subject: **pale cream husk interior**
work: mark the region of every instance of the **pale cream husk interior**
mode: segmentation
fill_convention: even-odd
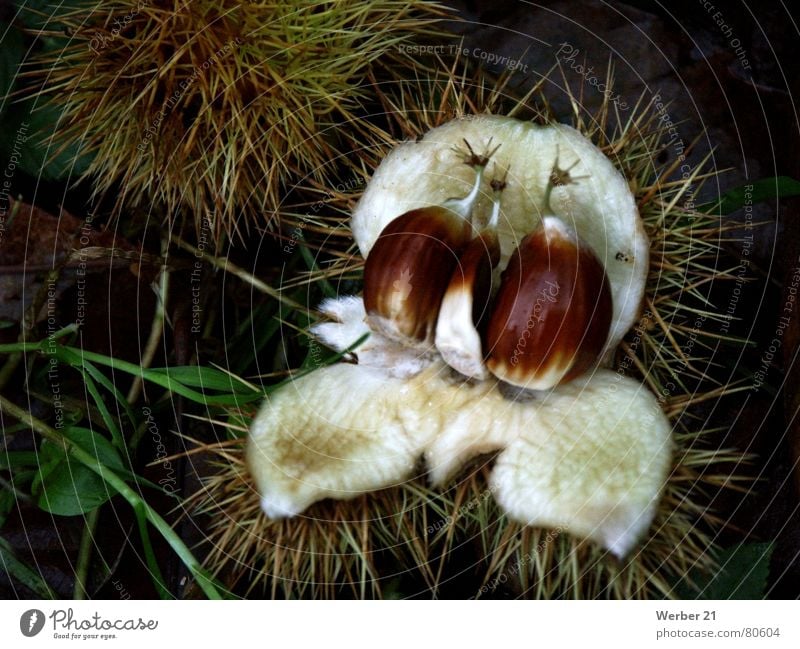
[[[555,163],[578,179],[574,183],[554,189],[550,203],[551,211],[574,229],[593,250],[605,267],[610,281],[613,305],[613,320],[605,351],[615,349],[638,318],[648,269],[648,240],[631,191],[626,180],[603,153],[575,129],[561,124],[541,125],[501,116],[485,115],[454,120],[430,131],[419,141],[403,143],[392,150],[379,165],[354,211],[351,224],[354,237],[365,259],[382,230],[393,219],[411,209],[441,204],[449,198],[466,195],[473,183],[474,171],[463,162],[464,139],[479,153],[500,145],[490,162],[483,180],[483,192],[475,213],[480,222],[487,220],[491,210],[491,179],[501,177],[508,171],[507,186],[502,195],[498,233],[502,252],[500,268],[504,268],[511,254],[522,238],[535,229],[546,212],[545,191]]]
[[[316,337],[342,353],[359,340],[367,339],[356,350],[357,364],[342,363],[317,370],[268,396],[250,429],[247,458],[265,513],[272,518],[301,515],[309,505],[325,498],[346,498],[424,476],[444,487],[473,457],[497,451],[489,488],[508,517],[528,525],[557,528],[592,539],[621,558],[631,552],[648,529],[670,467],[672,450],[671,426],[653,395],[641,383],[606,368],[594,368],[577,380],[522,400],[505,397],[494,379],[466,382],[433,356],[417,352],[368,329],[363,300],[357,295],[327,299],[320,308],[330,319],[311,328]],[[638,316],[648,267],[648,242],[627,182],[602,152],[571,127],[560,125],[541,126],[504,117],[489,116],[453,121],[429,132],[418,142],[398,145],[381,163],[354,212],[351,228],[365,257],[383,228],[394,218],[409,210],[467,194],[476,173],[463,163],[464,138],[478,153],[500,144],[484,179],[485,193],[476,211],[479,222],[491,213],[491,177],[508,175],[499,228],[503,268],[518,242],[538,225],[545,214],[544,193],[555,164],[581,179],[554,191],[550,208],[592,248],[607,269],[614,305],[613,323],[606,350],[611,353]]]

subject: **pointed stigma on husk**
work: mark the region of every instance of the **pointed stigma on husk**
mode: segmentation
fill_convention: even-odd
[[[444,207],[452,211],[464,219],[471,220],[472,213],[479,195],[484,172],[489,161],[501,145],[499,144],[493,149],[488,149],[491,145],[491,137],[486,147],[486,153],[482,154],[476,154],[468,141],[463,139],[468,151],[464,155],[464,163],[469,166],[475,171],[476,175],[474,183],[469,193],[465,196],[461,198],[454,197],[446,200],[443,204]]]
[[[510,168],[510,165],[506,170],[502,179],[495,178],[491,181],[490,185],[493,191],[492,206],[492,210],[487,224],[487,228],[496,231],[499,223],[500,209],[500,198],[507,185],[507,179]]]
[[[562,187],[570,184],[574,184],[579,180],[589,178],[589,175],[573,176],[569,172],[581,162],[579,158],[566,168],[562,169],[559,165],[559,152],[557,146],[556,158],[553,164],[552,170],[549,176],[547,186],[544,193],[544,207],[547,213],[555,213],[550,203],[553,189],[557,187]]]

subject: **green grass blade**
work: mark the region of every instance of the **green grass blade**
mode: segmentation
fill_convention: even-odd
[[[149,523],[154,526],[196,579],[203,592],[211,599],[221,599],[223,595],[217,585],[205,572],[199,562],[172,527],[122,479],[111,470],[59,432],[12,402],[0,394],[0,412],[4,412],[18,420],[29,424],[33,430],[53,443],[61,445],[73,458],[97,474],[135,509],[140,506]]]
[[[0,538],[0,563],[7,574],[12,577],[35,593],[39,597],[43,599],[57,599],[56,595],[41,575],[15,556],[11,547],[4,538]]]
[[[137,522],[146,562],[149,570],[151,579],[161,599],[175,599],[166,586],[166,582],[158,565],[149,534],[146,514],[141,506],[134,506]]]

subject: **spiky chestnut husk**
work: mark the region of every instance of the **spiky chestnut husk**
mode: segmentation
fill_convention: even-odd
[[[668,134],[645,99],[621,123],[611,127],[608,101],[590,118],[580,112],[580,104],[572,97],[574,127],[597,144],[625,176],[633,190],[652,245],[643,315],[621,345],[614,364],[618,373],[640,375],[657,395],[664,411],[679,427],[674,465],[648,535],[635,552],[623,562],[613,559],[596,544],[578,540],[558,531],[523,527],[500,515],[492,498],[486,498],[485,466],[468,472],[446,493],[416,481],[350,501],[317,503],[303,518],[269,522],[259,511],[259,502],[243,469],[243,442],[208,449],[223,456],[219,473],[208,478],[207,489],[193,496],[200,509],[212,515],[210,569],[243,588],[284,596],[379,595],[386,584],[381,559],[388,557],[407,570],[417,570],[433,594],[447,588],[449,563],[467,546],[476,546],[483,577],[473,596],[493,597],[511,593],[525,597],[632,598],[674,596],[673,586],[692,570],[710,571],[713,539],[725,522],[707,506],[719,491],[745,483],[741,453],[714,449],[714,430],[694,429],[692,405],[720,398],[734,388],[686,384],[687,373],[700,379],[709,349],[703,344],[704,326],[723,321],[725,316],[702,308],[703,297],[696,287],[710,281],[735,280],[732,269],[719,268],[718,240],[725,227],[717,217],[680,205],[680,197],[717,173],[701,163],[690,177],[664,185],[659,179],[669,174],[669,167],[654,165],[654,157],[667,148]],[[505,103],[504,83],[454,67],[417,83],[402,81],[381,99],[404,137],[413,138],[453,118],[478,119],[481,111],[528,116],[543,124],[554,120],[542,91],[546,78],[517,103]],[[321,232],[339,233],[355,200],[350,193],[335,191],[329,200],[330,209],[316,221]],[[350,242],[342,237],[338,261],[319,275],[329,278],[355,277],[362,261],[344,253]],[[365,169],[374,169],[394,142],[385,132],[376,136],[375,146],[361,148]],[[310,540],[336,554],[305,552]],[[683,350],[691,338],[695,358],[687,358]],[[539,99],[538,107],[528,103],[533,96]],[[413,104],[418,110],[400,110]]]
[[[278,211],[279,199],[289,180],[309,176],[323,186],[334,184],[330,172],[343,136],[356,137],[365,126],[356,114],[365,93],[365,81],[376,61],[384,57],[383,63],[401,68],[410,64],[412,58],[398,53],[398,46],[418,35],[440,34],[433,25],[448,12],[434,2],[387,0],[365,3],[356,0],[280,2],[241,2],[230,0],[155,0],[145,3],[134,0],[85,2],[64,16],[61,24],[70,35],[69,45],[59,51],[45,51],[38,59],[43,89],[63,111],[55,147],[76,143],[93,158],[85,174],[99,195],[117,187],[116,209],[161,204],[171,220],[186,212],[201,229],[206,218],[214,235],[243,231],[250,222],[266,225]],[[41,35],[64,35],[45,31]]]

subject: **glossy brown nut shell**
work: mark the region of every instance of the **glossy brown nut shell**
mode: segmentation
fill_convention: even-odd
[[[443,207],[434,206],[409,211],[390,222],[381,233],[367,258],[364,273],[364,301],[371,327],[392,338],[432,341],[441,302],[463,250],[472,237],[473,231],[469,222]]]
[[[578,240],[576,235],[555,217],[547,217],[540,228],[525,238],[513,254],[503,275],[487,330],[485,345],[488,355],[487,364],[490,371],[502,380],[517,386],[533,389],[547,389],[574,379],[590,369],[598,360],[604,348],[609,333],[612,314],[611,295],[604,267],[590,248]]]

